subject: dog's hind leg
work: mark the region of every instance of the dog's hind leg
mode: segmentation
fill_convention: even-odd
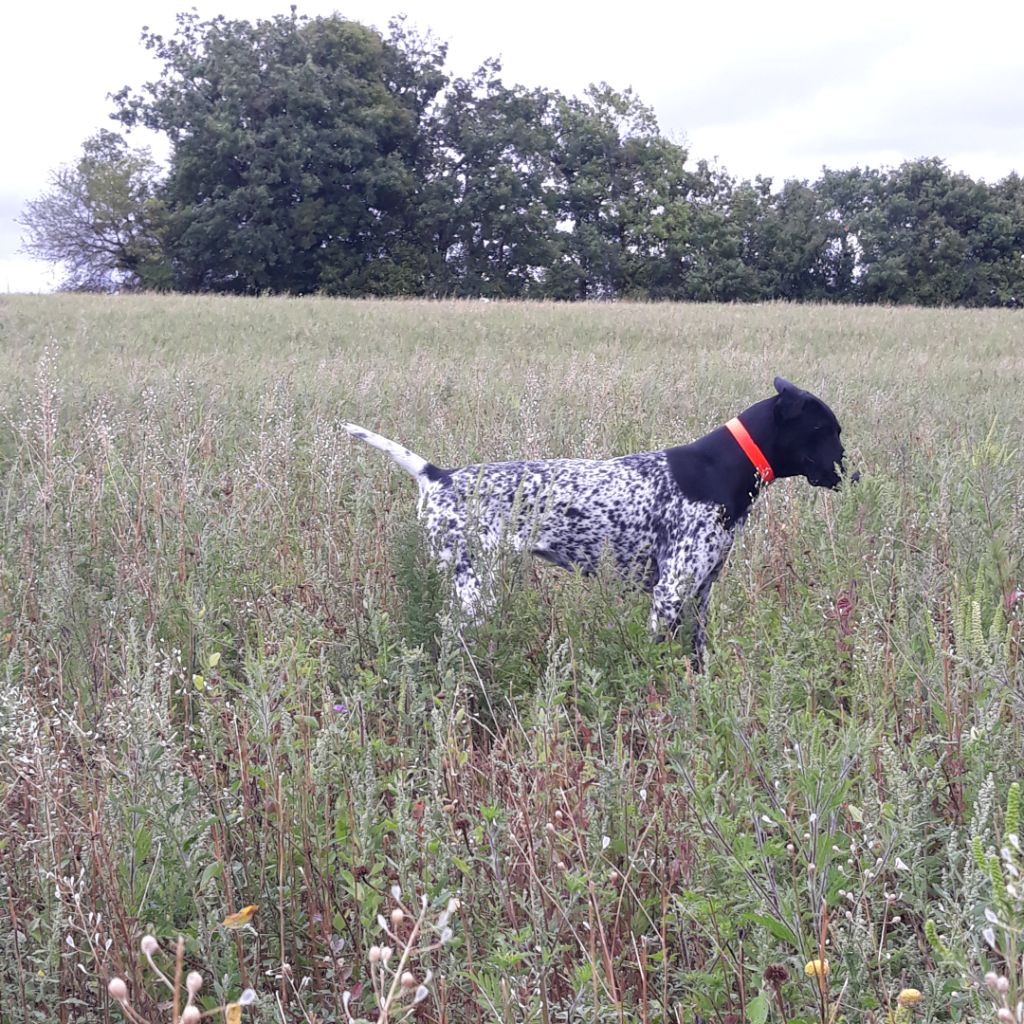
[[[477,621],[486,610],[482,589],[471,559],[465,538],[457,530],[440,525],[431,524],[428,518],[428,531],[432,544],[434,558],[438,566],[445,572],[451,573],[453,579],[455,594],[464,616],[471,621]]]

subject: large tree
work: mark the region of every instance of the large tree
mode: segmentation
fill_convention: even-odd
[[[410,34],[398,23],[387,40],[371,28],[336,16],[310,19],[296,15],[252,23],[218,18],[202,22],[194,12],[178,16],[177,34],[168,39],[147,31],[143,41],[164,63],[163,75],[136,94],[125,88],[115,96],[120,120],[129,127],[139,123],[168,135],[173,148],[165,196],[170,213],[167,246],[178,286],[187,290],[326,292],[345,294],[410,292],[422,287],[423,251],[416,214],[424,160],[421,120],[445,79],[441,70],[446,49]]]
[[[443,258],[435,290],[449,294],[497,297],[525,296],[542,292],[544,275],[558,254],[556,239],[558,200],[552,170],[553,118],[559,97],[547,90],[504,86],[497,61],[488,61],[471,77],[454,81],[439,106],[433,135],[436,156],[431,177],[436,205],[436,248]]]
[[[108,291],[136,287],[160,287],[169,283],[162,257],[160,235],[164,209],[157,196],[160,168],[146,149],[130,149],[122,137],[103,130],[83,143],[81,158],[74,164],[57,169],[51,176],[49,189],[27,205],[20,221],[25,230],[23,248],[26,253],[41,260],[61,265],[66,273],[61,287],[66,290]]]
[[[687,193],[686,149],[662,136],[654,112],[629,90],[619,93],[604,83],[589,87],[584,98],[561,99],[552,156],[560,198],[561,256],[548,275],[548,292],[558,298],[583,298],[648,295],[673,233],[684,228],[685,218],[678,217],[678,206]]]

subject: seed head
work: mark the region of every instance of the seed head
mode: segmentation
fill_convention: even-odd
[[[904,988],[899,993],[897,997],[897,1004],[901,1007],[913,1007],[922,1001],[922,993],[915,988]]]
[[[997,1012],[997,1018],[1001,1024],[1015,1024],[1015,1021],[1013,1011],[1006,1007],[1001,1007]]]
[[[368,958],[371,964],[376,964],[380,962],[382,958],[382,951],[380,946],[376,945],[372,945],[368,952]]]
[[[416,979],[411,971],[404,971],[401,976],[400,983],[403,989],[409,989],[416,986]]]
[[[400,926],[405,916],[404,912],[401,908],[397,907],[391,911],[390,917],[392,926],[396,928]]]
[[[770,964],[764,971],[764,980],[770,986],[776,989],[780,988],[788,979],[789,975],[787,970],[782,964]]]
[[[201,1020],[202,1014],[199,1008],[194,1005],[188,1005],[182,1012],[179,1019],[181,1024],[197,1024]]]
[[[194,996],[201,988],[203,984],[203,977],[198,971],[192,971],[187,975],[186,982],[186,987],[189,994]]]
[[[160,950],[157,940],[151,935],[145,935],[141,941],[141,950],[148,958]]]
[[[119,977],[113,977],[108,984],[108,992],[115,1001],[122,1004],[126,1002],[128,994],[127,987],[125,981]]]

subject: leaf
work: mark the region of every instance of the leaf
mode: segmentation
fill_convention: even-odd
[[[775,919],[766,915],[752,914],[747,914],[742,917],[745,922],[762,925],[776,938],[785,942],[795,949],[798,945],[795,935],[787,926]]]
[[[766,994],[762,993],[747,1004],[746,1011],[746,1019],[749,1024],[765,1024],[768,1016],[769,1008],[769,1002]]]

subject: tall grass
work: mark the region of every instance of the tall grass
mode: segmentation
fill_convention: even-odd
[[[105,1022],[127,1013],[169,1021],[175,1009],[139,944],[149,934],[206,980],[189,998],[209,1011],[255,989],[250,1020],[327,1021],[416,1018],[423,1021],[972,1020],[1017,1010],[1021,924],[1012,782],[1021,776],[1021,542],[1024,531],[1024,352],[1018,313],[763,306],[576,306],[58,296],[2,299],[0,401],[0,800],[0,1018]],[[339,421],[360,421],[444,465],[522,455],[615,455],[689,440],[768,393],[775,373],[820,393],[838,413],[861,486],[836,495],[784,481],[759,503],[713,596],[708,672],[694,676],[680,650],[647,639],[646,599],[604,574],[587,581],[529,561],[510,564],[494,618],[460,633],[414,521],[415,488],[377,452],[350,443]],[[227,930],[223,919],[255,903],[249,926]],[[395,974],[409,940],[416,956]]]

